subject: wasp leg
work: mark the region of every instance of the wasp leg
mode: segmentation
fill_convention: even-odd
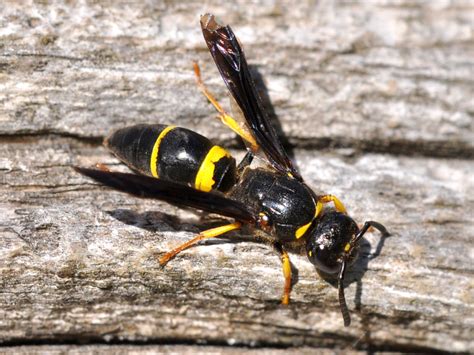
[[[288,305],[290,300],[291,286],[292,276],[290,259],[288,254],[280,242],[274,242],[273,244],[274,248],[278,251],[281,257],[283,274],[284,276],[284,290],[281,302],[282,305]]]
[[[104,172],[110,172],[110,170],[105,164],[101,163],[96,163],[95,167],[100,170]]]
[[[322,195],[324,196],[319,196],[318,198],[315,217],[317,217],[320,213],[323,208],[323,204],[331,202],[333,202],[335,207],[338,212],[346,213],[346,209],[342,202],[336,197],[333,195]]]
[[[160,265],[163,266],[167,264],[169,260],[173,258],[182,251],[202,240],[217,237],[225,233],[229,232],[233,230],[240,229],[242,223],[238,222],[230,224],[210,229],[202,232],[194,238],[184,243],[172,250],[167,253],[162,257],[159,260]]]
[[[258,145],[251,133],[239,124],[236,120],[226,113],[222,107],[217,100],[207,88],[203,82],[201,76],[200,69],[198,63],[194,62],[193,65],[195,76],[196,76],[197,84],[199,88],[209,101],[215,108],[218,112],[220,121],[227,126],[249,144],[253,151],[258,151]]]

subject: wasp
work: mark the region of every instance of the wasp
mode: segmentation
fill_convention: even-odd
[[[203,83],[197,63],[193,66],[199,88],[218,112],[221,121],[240,136],[248,148],[247,153],[239,164],[226,149],[213,143],[205,137],[189,129],[160,124],[137,125],[117,130],[105,139],[105,144],[118,158],[132,169],[135,173],[112,172],[105,168],[94,169],[75,167],[78,172],[104,185],[135,196],[161,200],[177,205],[190,207],[233,219],[224,225],[203,231],[194,238],[163,255],[159,260],[162,266],[182,251],[205,239],[214,238],[244,227],[253,231],[255,236],[264,234],[281,256],[284,279],[284,288],[281,304],[289,304],[291,287],[291,266],[289,256],[285,246],[298,241],[305,243],[306,255],[318,271],[337,277],[339,302],[345,326],[350,325],[350,317],[344,294],[344,278],[347,268],[356,260],[361,239],[371,226],[386,234],[386,229],[379,223],[367,220],[361,229],[348,214],[342,202],[332,194],[318,195],[307,185],[290,160],[266,113],[250,72],[243,50],[231,28],[218,23],[212,14],[201,15],[200,24],[205,41],[238,111],[237,119],[227,113]],[[251,166],[255,156],[260,156],[266,164],[257,167]],[[330,202],[335,207],[324,206]]]

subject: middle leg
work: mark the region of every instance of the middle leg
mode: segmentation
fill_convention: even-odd
[[[281,301],[281,305],[287,305],[289,304],[291,289],[292,276],[291,267],[291,263],[287,251],[285,250],[280,242],[276,241],[277,242],[273,242],[273,247],[277,250],[281,257],[283,274],[284,276],[284,289]]]

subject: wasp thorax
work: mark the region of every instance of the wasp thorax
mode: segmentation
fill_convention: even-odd
[[[319,269],[324,272],[332,274],[336,273],[340,270],[340,266],[345,253],[348,254],[349,259],[353,258],[352,253],[355,253],[355,248],[352,247],[351,242],[358,231],[358,227],[354,220],[345,214],[334,211],[329,211],[323,215],[320,219],[316,221],[315,225],[310,233],[306,246],[307,255],[310,261]]]

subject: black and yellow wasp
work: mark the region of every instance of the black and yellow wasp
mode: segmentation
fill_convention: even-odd
[[[367,221],[361,229],[347,214],[343,204],[334,195],[317,195],[308,187],[292,164],[270,123],[254,84],[242,49],[231,28],[217,23],[213,15],[207,14],[201,17],[201,27],[207,45],[225,83],[243,118],[242,123],[227,114],[202,82],[199,67],[195,64],[195,72],[200,89],[217,110],[221,121],[238,134],[247,145],[248,151],[240,164],[223,148],[214,144],[203,136],[188,129],[158,124],[132,126],[118,130],[105,140],[105,145],[137,174],[112,172],[105,168],[99,169],[76,168],[77,171],[105,185],[139,197],[159,199],[174,204],[191,207],[230,218],[236,221],[200,233],[197,237],[170,251],[160,258],[160,264],[164,265],[181,251],[204,239],[217,237],[231,231],[249,227],[257,234],[265,234],[281,255],[285,280],[282,304],[288,304],[291,290],[291,264],[284,245],[291,242],[304,241],[308,258],[320,271],[338,276],[339,301],[345,325],[351,324],[344,295],[343,281],[346,268],[356,259],[359,241],[371,225],[385,234],[385,228],[377,222]],[[250,167],[255,154],[261,154],[267,163],[265,167]],[[324,208],[324,203],[334,203],[335,209]]]

